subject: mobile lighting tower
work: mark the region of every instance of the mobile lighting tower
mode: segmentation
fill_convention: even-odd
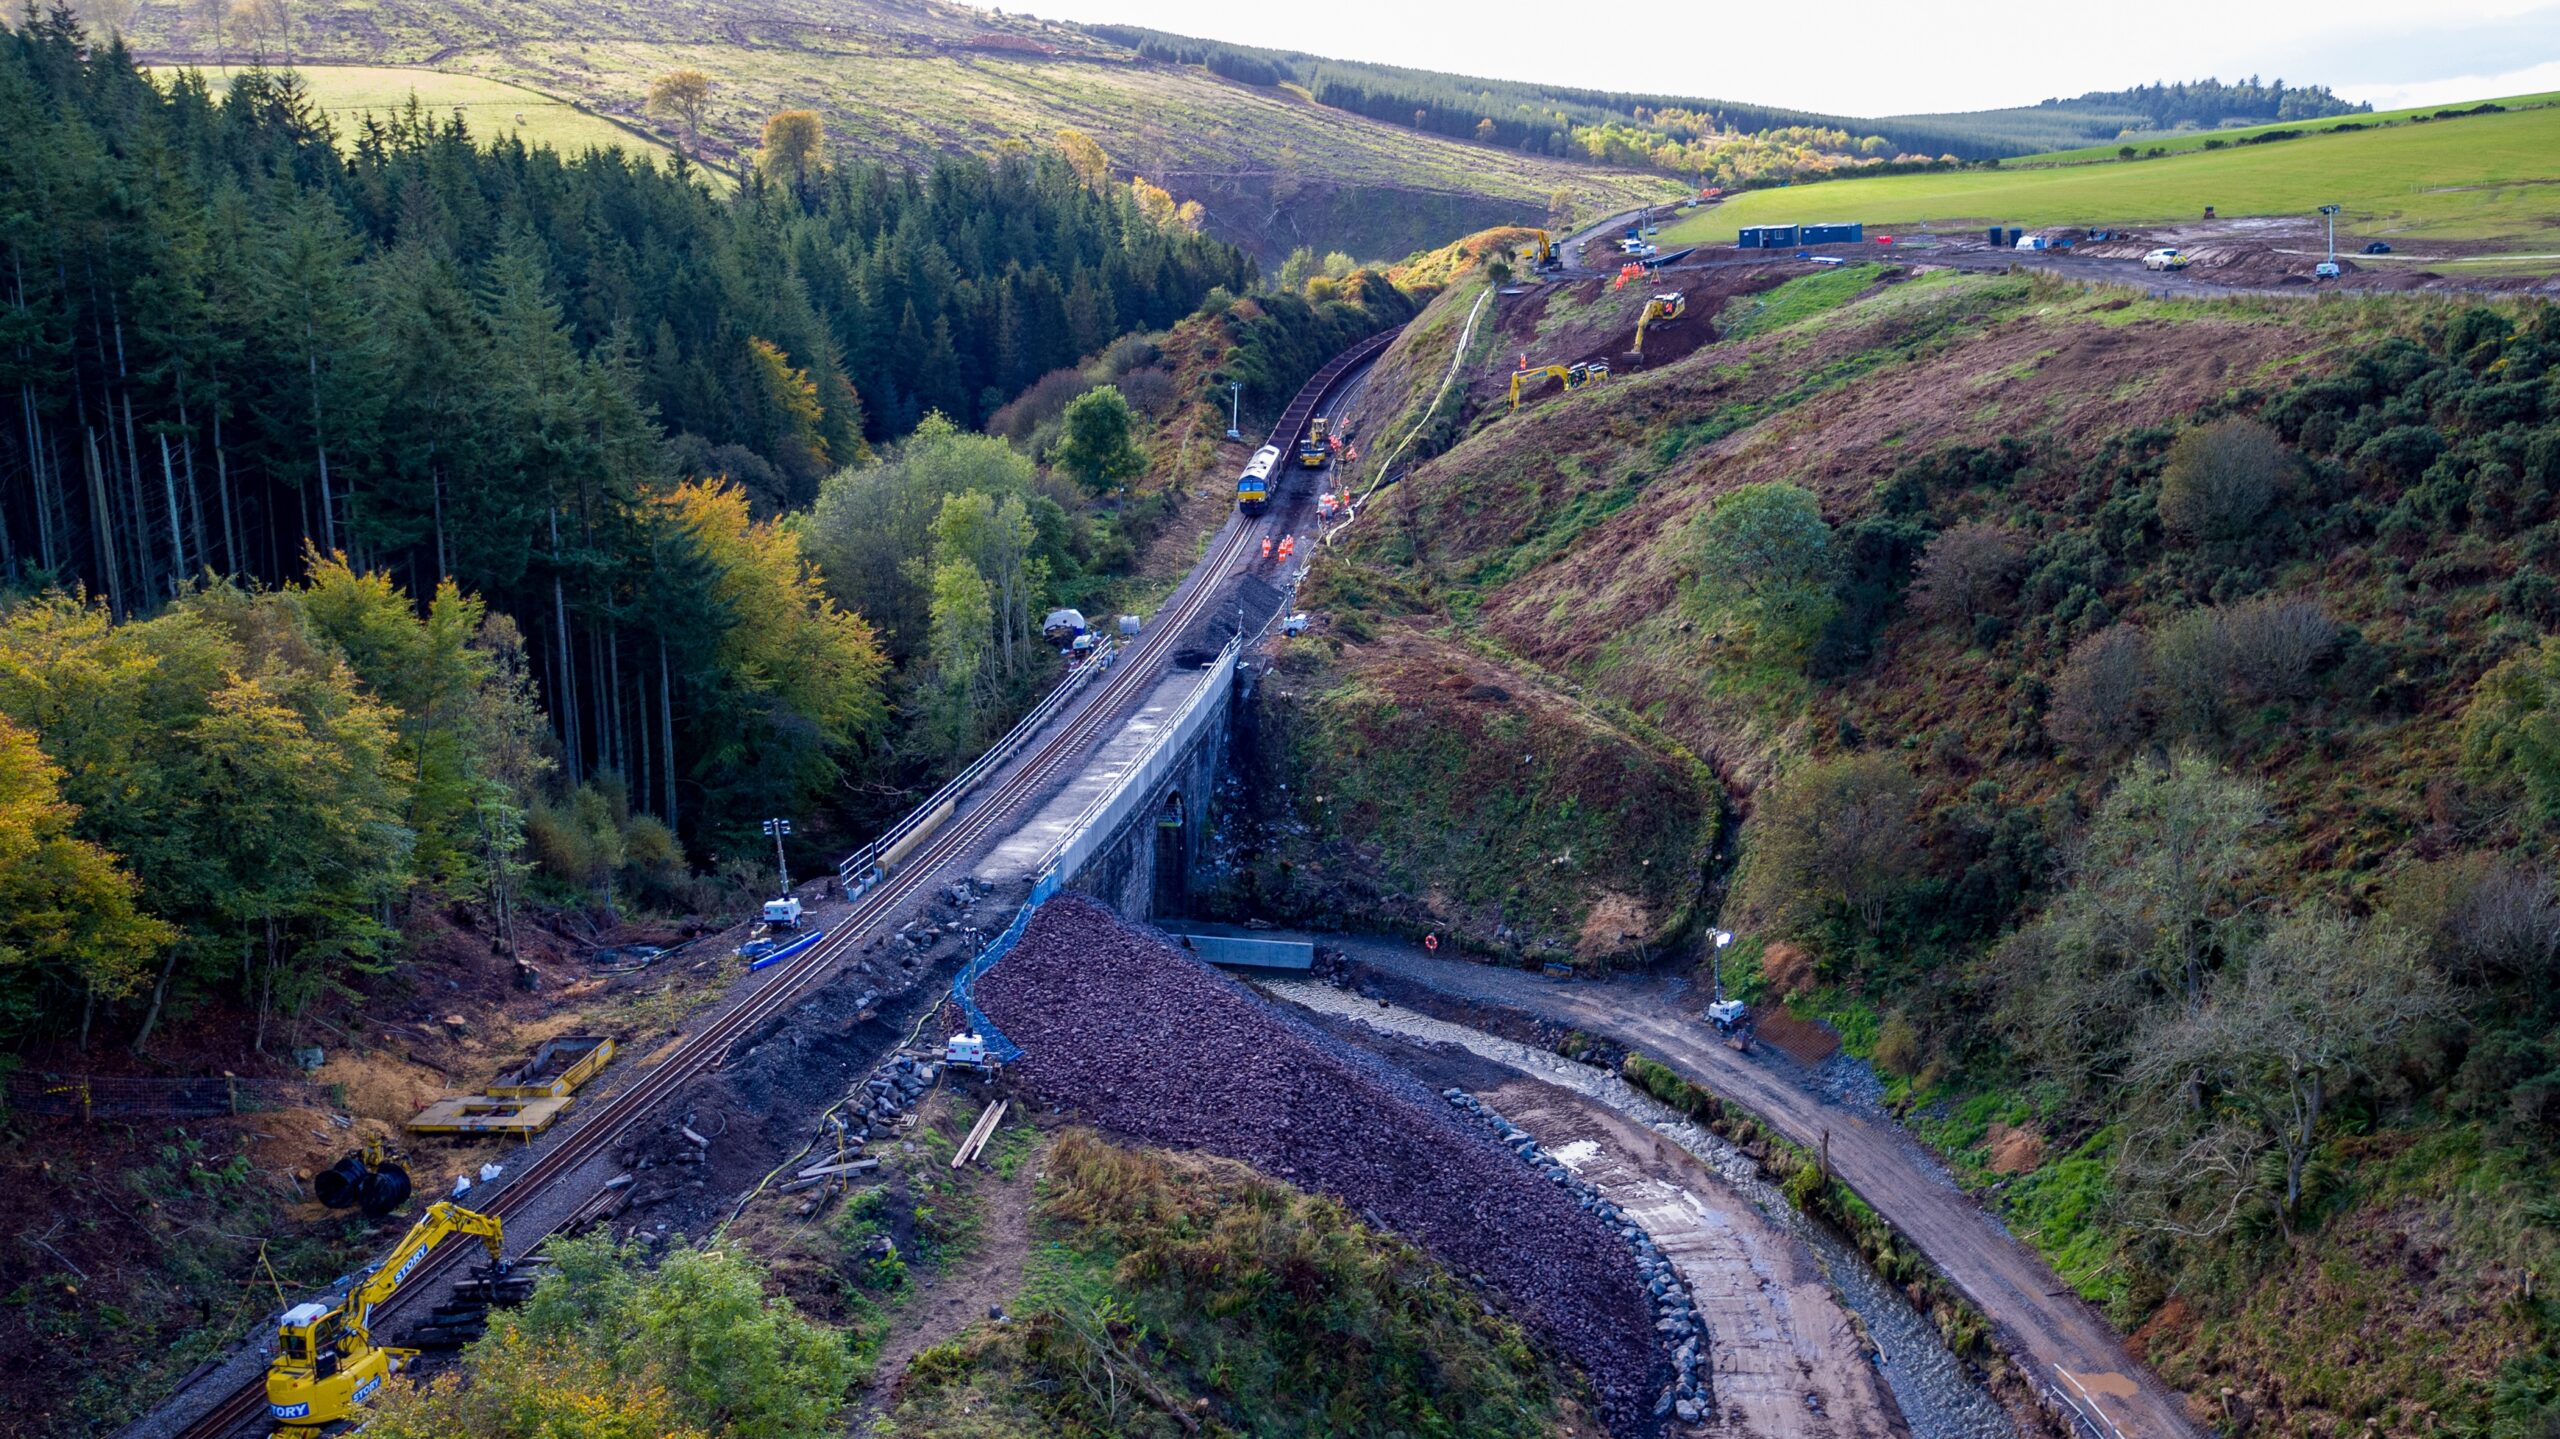
[[[1721,984],[1721,954],[1734,940],[1734,933],[1721,929],[1710,929],[1707,934],[1713,945],[1713,995],[1706,1014],[1719,1030],[1730,1032],[1742,1019],[1746,1008],[1741,1002],[1724,999]]]
[[[779,892],[787,896],[791,890],[784,850],[784,837],[792,832],[790,820],[777,817],[763,821],[763,832],[775,839],[776,845]]]
[[[2327,204],[2320,207],[2320,212],[2325,218],[2327,233],[2327,259],[2314,271],[2317,278],[2338,278],[2342,273],[2337,262],[2335,243],[2335,217],[2342,211],[2342,206],[2337,204]]]
[[[1231,381],[1231,424],[1225,436],[1231,441],[1241,439],[1240,424],[1240,382]]]

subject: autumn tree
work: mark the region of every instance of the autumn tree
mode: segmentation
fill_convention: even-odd
[[[710,100],[712,84],[707,74],[690,67],[679,67],[656,76],[650,83],[645,104],[648,114],[678,121],[683,126],[686,153],[698,156],[701,130]]]
[[[1079,179],[1087,186],[1098,191],[1110,182],[1111,161],[1101,145],[1085,132],[1072,128],[1063,128],[1057,132],[1055,146]]]
[[[1832,586],[1834,559],[1831,533],[1811,492],[1784,482],[1760,482],[1742,486],[1718,500],[1702,522],[1695,551],[1696,577],[1688,591],[1688,603],[1707,619],[1733,627],[1780,654],[1800,654],[1809,647],[1838,608]]]
[[[80,1045],[85,1049],[98,1003],[128,999],[147,986],[157,954],[175,942],[175,929],[137,909],[138,886],[114,855],[72,833],[77,810],[60,798],[61,768],[43,753],[30,732],[0,716],[0,1031],[13,1039],[25,1038],[52,1019],[77,1013]]]
[[[773,179],[788,177],[796,190],[806,192],[812,171],[824,163],[824,123],[814,110],[797,109],[778,112],[768,119],[762,131],[760,163],[764,173]]]
[[[1176,223],[1179,208],[1169,192],[1140,176],[1132,176],[1131,193],[1141,215],[1151,224],[1162,228]]]
[[[745,838],[759,817],[786,811],[798,797],[831,789],[860,748],[878,736],[887,719],[886,661],[870,623],[838,607],[802,550],[797,527],[753,519],[742,491],[716,483],[679,485],[656,499],[653,523],[705,560],[709,584],[688,602],[702,627],[688,720],[698,736],[704,761],[695,768],[709,812],[705,823]]]

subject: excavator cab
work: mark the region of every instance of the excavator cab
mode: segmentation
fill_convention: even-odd
[[[370,1327],[375,1311],[393,1298],[443,1240],[461,1235],[480,1239],[498,1275],[506,1275],[501,1224],[496,1217],[442,1202],[434,1203],[381,1263],[360,1275],[344,1297],[336,1303],[312,1301],[290,1307],[278,1320],[277,1353],[267,1372],[265,1384],[271,1419],[286,1427],[309,1428],[346,1420],[378,1391],[384,1379],[406,1367],[420,1351],[376,1345]]]
[[[378,1390],[383,1380],[403,1366],[416,1351],[379,1348],[366,1343],[349,1344],[343,1309],[309,1301],[287,1311],[278,1322],[278,1352],[265,1381],[271,1420],[289,1427],[315,1426],[344,1419]]]
[[[1654,295],[1649,298],[1639,318],[1634,339],[1634,357],[1641,362],[1647,331],[1653,326],[1672,323],[1685,317],[1685,292],[1669,292]]]

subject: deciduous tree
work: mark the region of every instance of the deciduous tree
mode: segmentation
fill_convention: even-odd
[[[2162,475],[2158,512],[2166,529],[2189,539],[2225,541],[2241,538],[2281,493],[2291,461],[2275,432],[2254,420],[2234,416],[2186,431],[2173,445]]]
[[[1817,499],[1808,491],[1786,482],[1761,482],[1741,486],[1718,501],[1703,520],[1696,552],[1697,576],[1689,591],[1690,602],[1708,618],[1734,627],[1781,654],[1800,654],[1810,646],[1837,608],[1831,586],[1834,564],[1830,528],[1823,520]]]
[[[1088,491],[1099,493],[1144,471],[1146,459],[1133,440],[1134,415],[1118,388],[1106,385],[1088,391],[1069,403],[1063,415],[1064,434],[1051,455],[1051,462],[1071,475]]]
[[[776,179],[788,178],[797,191],[807,191],[811,172],[824,163],[824,123],[816,111],[800,109],[781,111],[769,117],[763,129],[759,162],[765,174]]]
[[[2004,525],[1983,521],[1969,521],[1949,528],[1930,541],[1915,567],[1914,604],[1924,614],[1941,621],[1969,623],[2006,599],[2024,560],[2023,544],[2015,532]]]
[[[1770,912],[1809,918],[1844,912],[1869,936],[1877,931],[1894,901],[1920,876],[1925,858],[1912,813],[1919,790],[1908,769],[1891,756],[1869,753],[1811,762],[1786,775],[1765,795],[1746,832],[1752,901]]]
[[[652,80],[647,93],[646,106],[648,113],[677,120],[683,125],[686,153],[699,155],[701,127],[711,98],[712,83],[707,75],[692,67],[680,67],[660,74]]]
[[[2148,641],[2138,626],[2120,622],[2088,636],[2075,645],[2053,684],[2045,724],[2054,739],[2101,762],[2110,762],[2128,750],[2146,733],[2151,679]]]
[[[32,734],[0,716],[0,1029],[13,1039],[28,1037],[49,1019],[78,1013],[83,1048],[97,1001],[122,1001],[147,986],[155,957],[177,939],[172,927],[138,910],[138,885],[110,853],[72,834],[76,809],[60,798],[61,768],[42,753]]]

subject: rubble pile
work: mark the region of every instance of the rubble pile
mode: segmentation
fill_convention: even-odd
[[[1677,1382],[1669,1356],[1657,1350],[1656,1310],[1645,1275],[1602,1214],[1513,1160],[1419,1082],[1265,1005],[1239,984],[1079,895],[1063,895],[1041,907],[1018,946],[977,983],[979,1004],[1026,1053],[1008,1072],[1028,1094],[1140,1142],[1220,1153],[1303,1187],[1330,1193],[1375,1225],[1398,1232],[1493,1293],[1592,1384],[1599,1415],[1615,1434],[1654,1432],[1654,1395]]]

